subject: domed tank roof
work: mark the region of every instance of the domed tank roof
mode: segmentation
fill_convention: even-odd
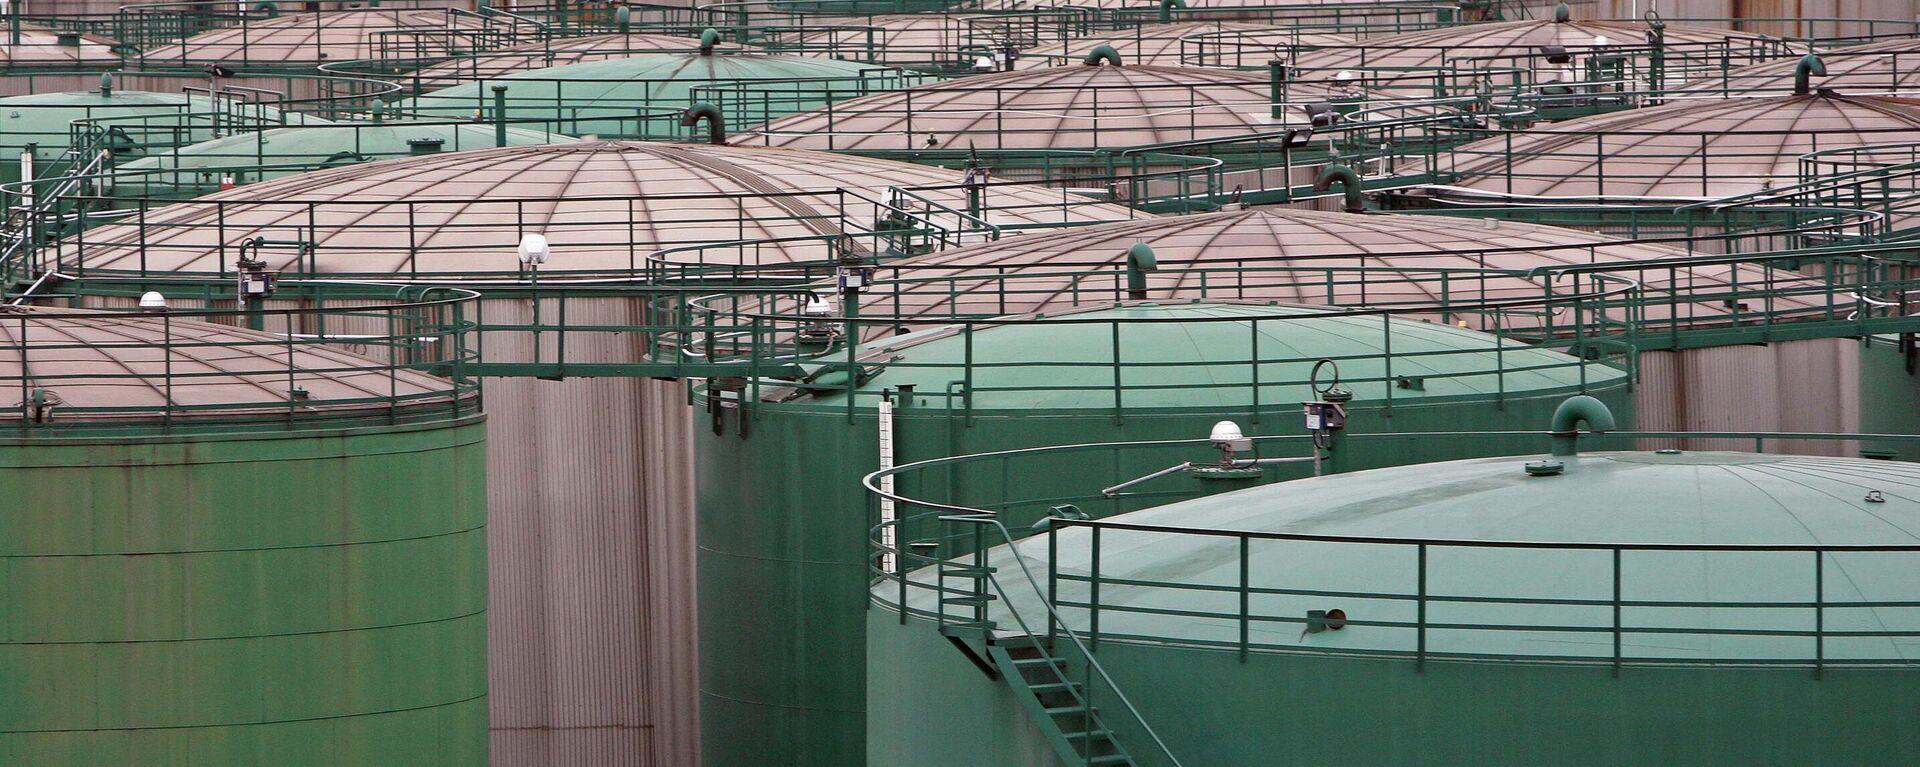
[[[212,127],[206,118],[216,110],[208,99],[188,94],[114,90],[48,92],[0,97],[0,146],[17,147],[31,142],[38,145],[40,157],[56,156],[70,144],[74,121],[86,119],[105,120],[108,128],[124,121],[133,142],[144,132],[137,128],[186,127],[189,135],[172,138],[212,138]],[[259,104],[225,108],[232,114],[266,123],[323,124],[327,121],[298,112],[284,112],[274,107]]]
[[[497,137],[493,126],[472,124],[377,122],[292,127],[246,132],[202,142],[117,165],[116,172],[149,174],[154,171],[181,170],[242,171],[241,184],[296,174],[317,165],[342,165],[423,153],[495,147]],[[576,142],[574,138],[544,132],[511,127],[505,131],[509,146]],[[165,176],[145,176],[134,182],[140,185],[170,184]],[[274,170],[275,165],[294,166]]]
[[[1098,45],[1105,43],[1114,45],[1130,63],[1139,65],[1174,66],[1196,63],[1211,65],[1211,62],[1182,61],[1183,53],[1190,57],[1199,51],[1198,45],[1182,40],[1188,36],[1227,33],[1235,45],[1260,49],[1263,57],[1256,63],[1264,64],[1275,46],[1336,46],[1353,44],[1353,37],[1327,32],[1312,32],[1251,22],[1217,21],[1192,21],[1167,24],[1152,24],[1059,43],[1044,45],[1022,51],[1015,68],[1028,69],[1061,65],[1075,65]]]
[[[478,16],[453,14],[444,9],[367,9],[289,13],[270,18],[249,20],[238,26],[210,30],[172,43],[150,47],[139,58],[148,63],[189,62],[243,62],[253,65],[338,62],[374,58],[380,54],[381,40],[397,32],[482,28],[485,23]],[[412,57],[453,55],[445,39],[428,34],[408,38],[402,47]]]
[[[836,103],[832,107],[783,117],[737,139],[742,143],[850,151],[923,150],[930,135],[941,149],[1081,149],[1137,146],[1274,132],[1280,123],[1271,117],[1270,85],[1266,74],[1216,69],[1129,65],[1117,66],[1083,64],[990,74],[878,93]],[[1327,100],[1338,94],[1332,87],[1294,83],[1290,93],[1298,100]],[[1305,124],[1305,114],[1289,109],[1285,122]],[[1118,51],[1124,63],[1129,53]]]
[[[8,392],[0,408],[9,421],[27,420],[21,408],[34,406],[32,391],[41,391],[38,401],[53,405],[44,423],[144,422],[166,417],[174,421],[252,415],[303,415],[361,410],[385,412],[393,405],[445,401],[453,395],[453,383],[317,343],[290,344],[286,337],[188,318],[0,305],[0,378]]]
[[[469,55],[423,68],[400,79],[408,85],[428,90],[452,86],[467,81],[494,78],[517,72],[561,66],[595,60],[630,57],[638,53],[698,50],[698,38],[639,33],[614,34],[564,38]],[[733,46],[722,45],[715,50],[738,50]]]
[[[810,17],[801,21],[808,27],[837,27],[798,34],[797,42],[809,50],[839,58],[869,60],[892,65],[906,65],[931,61],[941,58],[956,59],[965,51],[977,56],[996,41],[991,28],[969,24],[967,15],[949,14],[881,14],[872,16]]]
[[[848,90],[855,82],[870,88],[897,87],[899,71],[870,64],[804,56],[690,53],[686,54],[651,54],[515,72],[481,82],[470,82],[434,91],[404,102],[402,111],[426,117],[466,117],[481,108],[491,109],[492,88],[504,86],[508,116],[520,120],[546,119],[559,121],[553,129],[566,134],[662,137],[672,134],[675,113],[694,104],[694,89],[717,84],[780,81],[780,97],[769,102],[746,98],[743,105],[781,115],[825,105],[831,92]],[[748,115],[729,115],[734,119],[749,119]]]
[[[940,391],[952,381],[969,380],[971,407],[985,409],[1112,409],[1115,405],[1114,342],[1117,331],[1127,408],[1212,410],[1249,407],[1254,401],[1250,361],[1259,356],[1259,402],[1315,400],[1308,380],[1317,361],[1334,358],[1356,401],[1385,399],[1391,386],[1395,402],[1414,403],[1508,392],[1579,391],[1582,363],[1577,358],[1464,328],[1372,314],[1348,315],[1317,307],[1222,302],[1182,303],[1132,302],[1041,316],[1022,316],[978,323],[965,333],[959,325],[919,331],[862,345],[859,357],[881,371],[860,385],[868,393],[910,384],[925,392]],[[1585,376],[1589,386],[1624,381],[1625,371],[1590,363]],[[1393,378],[1424,378],[1423,389],[1400,388],[1388,377],[1389,351]],[[844,392],[826,390],[815,395],[820,401],[844,401]]]
[[[1440,67],[1448,61],[1474,59],[1511,59],[1507,62],[1482,61],[1481,66],[1517,66],[1542,54],[1542,47],[1558,45],[1577,57],[1615,46],[1644,46],[1650,26],[1643,22],[1580,20],[1557,21],[1541,19],[1456,25],[1369,39],[1347,46],[1300,53],[1293,62],[1299,67],[1324,76],[1340,69],[1363,68],[1411,69]],[[1781,56],[1790,51],[1788,44],[1770,36],[1722,29],[1668,23],[1664,33],[1668,47],[1692,47],[1705,55],[1709,47],[1717,48],[1712,54],[1733,56],[1735,62],[1753,60],[1747,51]],[[1678,70],[1682,62],[1670,61],[1669,68]],[[1804,44],[1792,49],[1804,52]]]
[[[1631,198],[1680,201],[1722,197],[1794,184],[1799,174],[1799,156],[1813,151],[1879,144],[1920,141],[1920,101],[1901,98],[1817,93],[1757,98],[1690,100],[1543,125],[1508,136],[1498,136],[1439,153],[1440,170],[1458,175],[1442,193],[1570,199]]]
[[[333,168],[246,186],[148,211],[144,223],[101,226],[75,236],[86,254],[81,270],[171,272],[226,272],[241,241],[257,236],[277,240],[310,236],[316,252],[308,258],[269,250],[276,267],[297,270],[312,262],[321,273],[391,276],[421,274],[496,276],[520,270],[515,254],[522,233],[540,231],[550,239],[554,252],[546,273],[627,272],[643,267],[653,249],[719,241],[809,237],[806,241],[753,247],[752,257],[770,263],[821,258],[819,236],[844,232],[842,224],[869,226],[892,187],[926,188],[923,196],[960,209],[966,208],[961,172],[899,162],[808,151],[694,144],[594,141],[443,153]],[[1121,206],[1090,203],[1063,209],[1058,189],[997,184],[986,191],[987,218],[1005,225],[1115,220],[1144,216]]]
[[[1860,45],[1824,50],[1818,53],[1828,74],[1812,78],[1815,85],[1855,93],[1909,91],[1920,86],[1920,38],[1898,38]],[[1704,77],[1681,86],[1678,90],[1738,93],[1756,91],[1786,91],[1794,87],[1799,58],[1790,57],[1780,60],[1755,64]]]
[[[1904,638],[1870,635],[1876,631],[1914,629],[1906,608],[1841,607],[1842,602],[1912,602],[1920,589],[1913,552],[1816,552],[1813,547],[1920,546],[1920,464],[1887,461],[1739,453],[1662,451],[1593,453],[1559,457],[1563,473],[1531,477],[1524,457],[1483,458],[1337,474],[1220,494],[1112,517],[1108,521],[1150,528],[1101,531],[1102,635],[1232,645],[1242,637],[1236,596],[1147,584],[1252,584],[1297,596],[1255,596],[1257,615],[1299,620],[1311,609],[1341,608],[1349,621],[1403,622],[1400,627],[1352,625],[1339,632],[1302,632],[1300,624],[1254,624],[1259,646],[1337,651],[1411,653],[1416,647],[1414,594],[1426,582],[1430,603],[1423,648],[1427,654],[1612,660],[1616,649],[1612,621],[1621,620],[1620,656],[1629,661],[1814,662],[1812,601],[1827,600],[1824,630],[1864,634],[1826,638],[1824,661],[1907,659]],[[1070,527],[1016,544],[1029,566],[1045,574],[1053,544],[1062,583],[1090,572],[1090,530]],[[1007,590],[1021,614],[1039,614],[1040,594],[1023,583]],[[1063,585],[1060,599],[1084,601],[1085,584]],[[1714,550],[1722,546],[1804,547],[1777,551]],[[1003,545],[988,557],[995,564],[1013,561]],[[1073,610],[1075,628],[1085,631],[1083,611]],[[1615,598],[1629,603],[1621,615],[1610,606]],[[1428,542],[1421,579],[1419,542]],[[1288,539],[1283,536],[1333,536],[1333,540]],[[1237,532],[1255,535],[1243,550]],[[1243,571],[1239,551],[1251,552]]]
[[[909,283],[879,282],[868,292],[873,311],[928,318],[1056,311],[1080,305],[1110,286],[1095,286],[1084,274],[1096,270],[1124,271],[1128,250],[1141,243],[1150,247],[1161,269],[1144,274],[1149,298],[1179,300],[1221,297],[1349,306],[1494,301],[1538,298],[1546,293],[1547,279],[1504,274],[1465,279],[1462,273],[1444,286],[1434,270],[1496,270],[1519,272],[1546,267],[1666,260],[1668,265],[1641,273],[1627,270],[1649,298],[1723,290],[1735,283],[1822,286],[1820,279],[1743,264],[1737,274],[1726,265],[1672,265],[1689,254],[1684,250],[1593,233],[1521,222],[1434,215],[1327,212],[1286,208],[1262,208],[1094,225],[1016,237],[890,262],[881,276],[898,276]],[[1356,271],[1338,278],[1332,287],[1316,267],[1407,269],[1410,277],[1384,271],[1365,278]],[[1717,298],[1709,304],[1685,305],[1689,319],[1704,324],[1727,313]],[[1822,306],[1809,298],[1782,294],[1775,311],[1812,310]],[[1522,315],[1503,319],[1508,330],[1527,326]],[[1648,306],[1648,319],[1663,318],[1671,307]],[[1248,267],[1245,274],[1200,272]],[[1297,267],[1299,271],[1262,271],[1262,267]]]
[[[33,26],[23,26],[20,31],[20,41],[14,44],[8,31],[0,28],[0,64],[10,67],[77,67],[108,66],[120,63],[122,58],[113,51],[114,42],[94,35],[61,32]]]

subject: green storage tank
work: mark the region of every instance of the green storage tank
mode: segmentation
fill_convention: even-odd
[[[1627,371],[1457,327],[1379,315],[1265,304],[1139,302],[925,330],[864,345],[857,352],[866,373],[856,385],[831,367],[844,351],[805,365],[818,389],[783,380],[747,380],[716,403],[711,386],[696,394],[713,428],[695,430],[702,739],[706,767],[861,764],[866,756],[865,603],[869,569],[868,530],[879,518],[865,501],[859,478],[880,467],[880,402],[890,399],[892,460],[896,462],[1055,443],[1202,437],[1221,418],[1239,418],[1251,434],[1303,434],[1302,401],[1316,399],[1308,383],[1318,360],[1335,359],[1354,398],[1348,405],[1347,433],[1519,429],[1541,423],[1563,398],[1585,390],[1625,413],[1632,407]],[[1346,470],[1518,451],[1513,440],[1427,440],[1336,447],[1332,468]],[[1035,493],[1079,491],[1109,466],[1103,459],[1085,475],[1069,470],[1035,485]],[[1018,529],[1036,518],[1015,516],[1007,524]]]
[[[283,177],[317,169],[392,158],[502,146],[574,143],[577,139],[553,133],[508,126],[500,133],[496,126],[452,123],[414,123],[373,121],[279,128],[241,133],[159,152],[116,166],[115,193],[136,197],[192,197],[219,191],[228,180],[237,185]]]
[[[900,70],[833,59],[797,56],[708,53],[650,54],[517,72],[430,92],[404,103],[402,110],[412,116],[440,119],[496,115],[494,88],[504,87],[505,112],[515,122],[548,121],[551,130],[568,135],[614,138],[672,138],[680,136],[679,113],[699,102],[720,102],[731,127],[756,125],[782,115],[814,109],[837,100],[902,87],[923,78]],[[754,94],[731,96],[723,92],[727,86],[757,86]]]
[[[964,643],[986,661],[977,667],[945,636],[969,618],[948,606],[947,628],[938,625],[933,566],[913,568],[905,618],[896,582],[875,585],[869,617],[869,739],[872,763],[914,767],[992,767],[1082,764],[1082,726],[1104,731],[1093,750],[1114,765],[1240,767],[1295,753],[1354,765],[1903,765],[1920,761],[1920,735],[1907,704],[1920,691],[1914,643],[1920,636],[1920,465],[1851,458],[1665,450],[1471,459],[1294,481],[1184,501],[1093,522],[1058,521],[1050,533],[990,550],[986,562],[1006,591],[986,609],[993,626]],[[1029,585],[1013,562],[1016,548],[1039,586]],[[1045,601],[1054,604],[1061,626],[1048,628]],[[1016,483],[1040,463],[1010,469]],[[1091,703],[1092,719],[1071,709]]]
[[[169,315],[129,315],[7,306],[0,314],[0,499],[0,697],[0,763],[49,767],[93,765],[419,765],[481,767],[487,763],[484,443],[476,389],[326,346]]]
[[[325,121],[263,105],[234,105],[223,102],[218,111],[207,98],[183,94],[113,89],[110,76],[103,76],[103,86],[100,90],[38,93],[0,98],[0,183],[20,181],[23,150],[34,145],[34,161],[41,167],[63,159],[72,142],[75,121],[86,120],[106,133],[103,146],[113,150],[120,161],[137,158],[156,148],[169,148],[212,139],[218,135],[214,124],[216,111],[223,125],[317,124]],[[44,170],[33,175],[46,176]]]

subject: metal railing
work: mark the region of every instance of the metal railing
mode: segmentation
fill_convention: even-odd
[[[479,412],[478,383],[468,372],[479,356],[470,341],[479,323],[471,291],[368,284],[282,283],[278,305],[237,307],[222,283],[202,283],[206,297],[194,302],[193,287],[177,282],[164,286],[166,308],[136,308],[139,285],[116,301],[96,294],[91,302],[112,311],[59,309],[71,298],[47,285],[0,308],[0,392],[16,393],[0,400],[0,432],[13,436],[76,436],[99,433],[265,427],[347,426],[463,416]]]
[[[1067,460],[1097,485],[1100,466],[1129,466],[1209,450],[1207,439],[1070,445],[1004,451],[921,461],[867,475],[869,500],[889,499],[902,509],[893,529],[874,528],[873,558],[900,557],[900,568],[873,570],[875,603],[942,622],[980,620],[970,605],[956,612],[936,597],[955,587],[937,575],[949,565],[973,567],[974,551],[942,541],[933,520],[1006,519],[1014,513],[1047,517],[1035,536],[998,548],[994,557],[1045,560],[1046,585],[1009,595],[983,618],[1040,605],[1056,623],[1048,630],[1081,636],[1095,653],[1101,642],[1170,643],[1239,652],[1327,652],[1407,658],[1419,664],[1438,659],[1486,659],[1587,663],[1618,668],[1640,664],[1787,666],[1814,669],[1920,665],[1900,644],[1920,634],[1920,622],[1903,618],[1920,606],[1920,591],[1905,580],[1892,590],[1840,584],[1849,565],[1885,572],[1920,564],[1920,544],[1720,544],[1548,541],[1289,533],[1141,523],[1105,516],[1203,494],[1193,483],[1115,497],[1090,488],[1082,495],[1021,496],[1029,472],[1052,473]],[[1920,435],[1726,432],[1610,432],[1607,444],[1685,438],[1752,440],[1757,451],[1782,441],[1841,441],[1920,446]],[[1715,565],[1770,568],[1786,586],[1764,595],[1734,588],[1726,594],[1684,598],[1703,589],[1666,580],[1679,560],[1691,574]],[[1180,549],[1206,565],[1183,577],[1144,578],[1115,572],[1101,557],[1124,547],[1130,551]],[[1547,436],[1537,432],[1346,434],[1343,440],[1435,440],[1533,436],[1544,449]],[[1341,606],[1358,636],[1325,648],[1304,642],[1306,634],[1330,627],[1326,606]],[[1490,568],[1513,574],[1496,587],[1458,576]],[[1255,438],[1268,453],[1307,441],[1308,436]],[[961,487],[950,476],[963,469],[1000,480]],[[1047,514],[1065,504],[1094,516]],[[882,477],[917,491],[882,491]],[[1635,638],[1666,638],[1662,645],[1628,641]]]

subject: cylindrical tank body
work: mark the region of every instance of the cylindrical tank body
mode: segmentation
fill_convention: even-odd
[[[1055,316],[1054,320],[940,328],[870,343],[857,355],[878,374],[854,387],[851,402],[842,382],[810,395],[789,381],[748,382],[738,408],[723,408],[696,427],[703,760],[708,767],[889,763],[864,751],[867,715],[863,612],[870,562],[866,531],[878,521],[863,499],[859,478],[881,465],[879,400],[893,396],[891,454],[894,462],[1055,443],[1205,437],[1216,420],[1236,417],[1251,433],[1301,434],[1310,369],[1321,358],[1334,357],[1355,397],[1346,407],[1348,433],[1517,429],[1542,422],[1561,399],[1583,389],[1630,413],[1629,375],[1619,369],[1445,325],[1375,316],[1315,318],[1299,307],[1225,304],[1142,304]],[[1520,449],[1510,442],[1463,439],[1336,447],[1331,467],[1346,470]],[[1036,493],[1086,491],[1090,476],[1071,469],[1033,485]],[[1004,519],[1010,529],[1026,529],[1033,516],[1016,513]],[[1311,468],[1297,464],[1270,469],[1298,476]],[[696,393],[696,409],[713,405],[707,390]]]
[[[98,226],[70,241],[63,273],[92,278],[231,275],[240,242],[256,236],[284,242],[291,214],[312,251],[277,245],[258,254],[284,275],[492,284],[478,305],[487,325],[527,327],[537,319],[557,329],[538,337],[519,329],[480,332],[484,361],[526,367],[488,377],[492,753],[497,765],[685,765],[697,760],[693,499],[685,383],[648,380],[627,372],[591,377],[538,363],[613,364],[642,362],[657,295],[637,291],[599,293],[568,282],[644,276],[647,256],[659,249],[735,238],[768,243],[724,255],[777,262],[827,258],[832,235],[872,222],[890,186],[923,189],[926,198],[964,207],[959,172],[897,162],[792,150],[602,141],[443,153],[332,169],[255,184],[150,211],[143,224]],[[1120,206],[1090,204],[1061,211],[1057,191],[1005,185],[986,190],[987,218],[1014,228],[1135,215]],[[553,250],[535,288],[515,254],[525,232],[544,232]],[[633,329],[560,332],[559,324]]]
[[[1311,742],[1354,764],[1604,765],[1907,764],[1920,757],[1920,739],[1899,702],[1920,693],[1920,675],[1907,649],[1920,626],[1906,607],[1920,592],[1916,465],[1900,462],[1713,452],[1647,451],[1553,456],[1545,469],[1530,456],[1465,460],[1284,483],[1176,503],[1107,519],[1134,529],[1067,523],[1015,545],[1041,588],[1024,582],[1007,546],[988,553],[1008,597],[988,609],[997,630],[1018,631],[1013,614],[1025,615],[1037,637],[973,642],[1005,676],[991,680],[944,638],[931,612],[902,617],[897,581],[877,584],[869,611],[871,748],[875,763],[927,767],[1073,764],[1048,743],[1049,720],[1028,705],[1063,694],[1036,687],[1042,675],[1001,661],[1043,653],[1063,662],[1076,694],[1090,694],[1104,728],[1141,764],[1166,764],[1165,752],[1191,767],[1256,764]],[[914,571],[908,606],[933,611],[930,567]],[[1080,642],[1045,627],[1043,600],[1052,602]],[[1105,675],[1089,676],[1085,644]]]
[[[118,316],[10,307],[0,314],[0,383],[24,396],[0,410],[0,573],[0,762],[42,765],[486,765],[486,587],[484,439],[475,390],[325,347],[180,317]]]

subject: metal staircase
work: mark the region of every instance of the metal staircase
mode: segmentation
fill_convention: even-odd
[[[1100,716],[1099,709],[1090,704],[1085,685],[1070,679],[1067,663],[1049,652],[1051,642],[1044,636],[1023,635],[991,641],[988,650],[1003,679],[1013,691],[1038,727],[1051,743],[1065,765],[1100,765],[1133,767],[1138,764],[1114,736]]]

